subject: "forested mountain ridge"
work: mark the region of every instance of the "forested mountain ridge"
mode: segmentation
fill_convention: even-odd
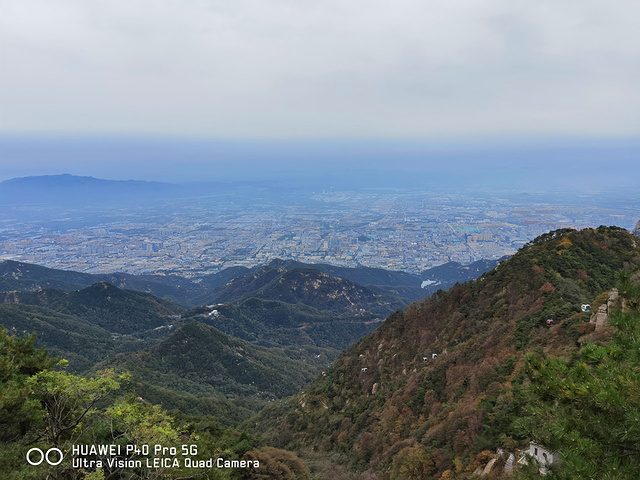
[[[346,267],[341,267],[328,264],[309,264],[291,260],[286,260],[276,259],[269,263],[269,267],[287,270],[299,269],[299,268],[319,270],[333,277],[337,277],[346,279],[364,286],[371,285],[402,286],[419,286],[422,279],[420,275],[416,275],[404,272],[386,270],[379,268],[366,267],[362,266],[354,268]]]
[[[296,270],[315,270],[326,274],[332,277],[346,280],[360,285],[376,293],[393,296],[407,302],[418,300],[438,289],[446,289],[458,282],[462,282],[477,278],[481,274],[492,269],[502,260],[479,260],[468,265],[464,266],[456,262],[452,262],[425,270],[418,275],[408,273],[361,266],[357,267],[342,267],[326,264],[308,264],[292,260],[275,259],[265,266],[249,269],[242,267],[232,267],[215,274],[204,277],[199,284],[213,288],[217,295],[221,288],[229,287],[233,282],[242,281],[246,283],[250,276],[258,274],[264,279],[266,271],[273,275],[273,271],[284,272]],[[428,281],[428,285],[422,286],[423,281]],[[209,295],[209,299],[215,298]]]
[[[251,422],[262,431],[269,431],[273,443],[309,453],[344,454],[344,461],[361,471],[370,471],[378,479],[438,478],[448,471],[449,478],[468,478],[476,468],[476,455],[484,450],[509,449],[524,445],[528,439],[513,429],[512,423],[522,405],[513,399],[523,381],[521,375],[525,352],[570,357],[586,336],[605,340],[610,332],[605,328],[594,333],[589,313],[581,311],[581,304],[599,302],[598,297],[616,284],[617,271],[640,268],[640,240],[622,229],[601,227],[582,231],[562,230],[541,236],[494,270],[485,274],[476,281],[454,287],[393,314],[375,331],[341,354],[333,365],[329,375],[319,377],[288,405],[272,405]]]
[[[292,321],[291,332],[298,332],[305,321],[316,320],[322,324],[310,328],[312,336],[319,330],[319,347],[302,335],[273,335],[281,341],[267,341],[267,349],[230,336],[198,321],[210,318],[196,315],[183,317],[185,311],[182,307],[144,292],[121,289],[101,281],[87,288],[70,292],[51,289],[22,292],[15,291],[0,293],[0,323],[14,334],[38,333],[37,345],[46,346],[52,354],[68,360],[70,371],[87,373],[108,367],[133,372],[131,387],[153,403],[161,403],[189,414],[214,415],[224,423],[237,423],[258,411],[268,401],[295,393],[338,354],[333,338],[356,340],[374,327],[359,325],[370,318],[360,319],[355,327],[346,325],[342,330],[338,324],[349,320],[309,308],[314,314],[301,317],[299,308],[276,302],[283,307],[270,312],[282,322]],[[269,328],[264,309],[251,307],[260,300],[254,299],[245,307],[228,304],[224,309],[233,312],[238,310],[251,317],[250,332],[245,332],[255,341]],[[337,321],[322,328],[323,322]]]
[[[51,354],[68,360],[70,370],[76,372],[88,371],[95,363],[117,353],[141,349],[154,342],[154,338],[168,333],[173,325],[179,323],[179,318],[184,309],[173,303],[144,292],[120,289],[107,283],[98,283],[83,289],[69,292],[52,289],[43,289],[36,291],[21,291],[0,292],[0,324],[13,333],[37,333],[37,344],[48,348]]]
[[[82,342],[83,333],[95,341],[99,337],[102,348],[94,361],[118,351],[137,350],[150,346],[153,341],[185,323],[194,321],[208,324],[234,336],[268,347],[302,345],[322,347],[334,358],[338,350],[344,348],[375,328],[390,311],[405,304],[395,298],[372,292],[354,283],[313,270],[297,270],[281,272],[265,268],[267,276],[272,273],[279,278],[274,282],[265,281],[262,274],[258,282],[248,281],[246,274],[238,281],[241,293],[234,298],[250,297],[236,305],[231,303],[197,307],[188,311],[177,304],[145,292],[123,289],[105,282],[100,282],[79,290],[66,291],[40,287],[0,292],[0,323],[19,332],[38,332],[38,345],[46,345],[55,354],[68,358],[74,371],[83,371],[91,361],[89,340]],[[37,266],[19,265],[20,270],[32,281],[38,282],[38,274],[51,279],[52,272]],[[73,278],[76,272],[64,272],[65,278]],[[260,295],[281,300],[259,299]]]
[[[394,296],[407,303],[422,298],[438,288],[447,288],[457,282],[463,282],[473,278],[495,266],[497,261],[481,260],[465,266],[453,262],[426,270],[419,275],[366,267],[341,267],[325,264],[306,264],[291,260],[275,259],[265,266],[248,268],[244,267],[230,267],[198,279],[185,278],[174,274],[153,274],[137,275],[120,272],[100,274],[93,274],[55,269],[13,260],[0,261],[0,291],[37,291],[43,289],[54,289],[66,291],[78,290],[100,282],[109,283],[120,288],[142,291],[179,303],[187,308],[211,302],[213,297],[229,283],[262,269],[276,269],[281,271],[299,269],[317,270],[335,278],[341,278],[356,283],[377,293]],[[422,280],[431,280],[434,284],[421,289]]]
[[[300,346],[314,346],[333,349],[342,350],[376,328],[383,320],[384,316],[369,313],[353,314],[322,310],[302,304],[294,304],[273,300],[265,300],[253,297],[237,304],[227,303],[196,307],[185,313],[183,317],[185,321],[194,320],[214,327],[230,335],[267,347],[295,345]]]
[[[64,371],[64,362],[58,363],[48,356],[44,348],[34,349],[35,335],[20,337],[9,334],[0,326],[0,471],[6,480],[18,480],[51,478],[85,480],[154,478],[161,479],[198,478],[236,480],[249,478],[243,469],[223,469],[212,466],[212,456],[223,455],[225,460],[237,461],[246,456],[260,461],[266,467],[284,471],[295,470],[299,480],[309,480],[304,463],[292,453],[271,448],[256,448],[258,443],[245,433],[222,426],[211,416],[191,416],[175,411],[171,416],[158,405],[153,405],[135,393],[122,392],[123,388],[132,389],[130,373],[117,374],[112,370],[102,370],[89,377],[79,377]],[[154,445],[163,446],[163,463],[155,461]],[[47,461],[39,461],[30,453],[45,452]],[[186,459],[183,445],[189,449],[190,464]],[[57,458],[48,457],[53,451]]]
[[[386,315],[409,304],[411,299],[420,298],[432,289],[443,287],[462,270],[468,275],[478,270],[473,266],[445,265],[431,270],[444,270],[442,280],[426,289],[420,288],[420,276],[363,267],[349,268],[326,265],[309,265],[293,261],[274,260],[268,266],[257,268],[232,267],[205,277],[198,282],[172,275],[91,274],[60,270],[14,261],[0,261],[0,323],[19,332],[38,332],[38,345],[46,345],[53,354],[67,358],[73,371],[85,371],[95,363],[119,352],[139,350],[151,346],[155,340],[186,322],[195,321],[210,325],[228,334],[267,347],[283,347],[298,345],[319,347],[331,357],[377,327]],[[363,287],[350,279],[376,283]],[[188,312],[181,306],[202,302]],[[91,353],[92,345],[100,345],[98,356]]]
[[[403,306],[407,302],[393,296],[377,293],[348,280],[331,276],[316,269],[298,268],[291,270],[275,268],[267,266],[230,282],[220,291],[211,298],[211,302],[239,302],[253,297],[268,300],[280,301],[293,304],[299,303],[316,308],[338,312],[355,314],[368,312],[380,314],[385,314]]]
[[[323,334],[344,335],[332,322],[343,320],[309,305],[250,297],[237,304],[210,305],[189,311],[146,293],[125,291],[103,282],[70,293],[48,289],[2,293],[2,324],[15,327],[8,337],[0,327],[0,398],[8,406],[0,411],[0,466],[11,466],[18,478],[25,478],[24,453],[36,438],[45,449],[51,437],[42,421],[48,398],[75,395],[82,385],[96,396],[103,387],[110,391],[120,388],[124,396],[110,397],[108,407],[93,411],[77,434],[87,441],[113,442],[112,434],[139,435],[141,431],[168,434],[176,444],[196,434],[205,440],[205,452],[219,451],[238,459],[258,444],[249,438],[220,428],[209,414],[232,426],[271,402],[244,426],[260,436],[257,442],[297,450],[309,460],[311,477],[300,460],[288,452],[267,449],[261,454],[296,465],[296,472],[282,465],[266,467],[284,478],[327,478],[358,480],[468,479],[484,467],[497,447],[511,452],[534,439],[559,450],[578,437],[581,448],[566,463],[573,473],[561,478],[603,478],[602,467],[619,468],[621,480],[634,478],[640,435],[635,431],[640,384],[637,372],[639,327],[622,314],[611,313],[613,327],[596,328],[581,304],[608,304],[606,292],[617,284],[625,306],[638,310],[640,294],[628,273],[640,269],[640,240],[622,229],[602,227],[580,231],[562,230],[543,235],[478,280],[453,287],[392,314],[378,329],[344,351],[329,368],[330,349],[322,347]],[[53,363],[31,348],[34,338],[20,336],[37,326],[53,342],[89,363],[93,352],[95,380],[80,379],[50,369]],[[246,334],[261,321],[271,349],[234,338],[208,325],[229,320]],[[132,333],[115,333],[124,326],[112,319],[135,308],[155,312]],[[204,426],[176,431],[158,405],[197,415],[190,423]],[[315,298],[303,290],[325,276],[287,270],[302,285],[293,300]],[[278,274],[252,290],[280,293]],[[614,387],[588,382],[600,372],[604,364]],[[561,419],[572,430],[548,429],[549,418]],[[602,395],[590,400],[587,390],[596,384]],[[132,374],[97,373],[106,366]],[[113,321],[90,322],[91,311]],[[56,470],[60,477],[73,469],[65,462]],[[69,448],[73,435],[61,434],[63,448]],[[208,471],[210,478],[229,478],[226,472]],[[299,395],[278,401],[270,401],[301,389]],[[163,475],[181,478],[188,472],[172,471]],[[30,470],[34,479],[47,465]],[[576,398],[598,402],[575,404]],[[496,469],[489,478],[499,478],[501,470]],[[254,478],[251,472],[236,477]]]
[[[273,342],[266,348],[232,337],[198,321],[198,317],[181,318],[184,311],[181,307],[147,293],[120,289],[105,283],[99,283],[81,290],[70,292],[48,289],[35,292],[4,292],[0,298],[0,323],[13,334],[38,333],[37,345],[46,346],[52,354],[68,361],[70,371],[88,373],[109,367],[132,372],[132,389],[153,403],[160,403],[188,414],[214,415],[226,424],[237,423],[258,411],[268,401],[295,393],[339,353],[328,338],[325,346],[317,347],[311,342],[304,344],[296,337],[280,343]],[[262,323],[259,313],[251,326],[256,328],[254,335],[259,337]],[[351,338],[360,338],[367,331],[356,331],[359,335]],[[289,313],[297,318],[295,310]]]
[[[109,283],[119,288],[142,291],[183,304],[189,304],[192,298],[206,294],[206,289],[193,281],[176,275],[136,275],[119,272],[104,274],[91,274],[72,271],[55,269],[27,263],[10,260],[0,261],[0,291],[38,291],[44,289],[54,289],[66,291],[79,290],[100,282]]]
[[[84,289],[68,292],[51,289],[40,290],[36,292],[8,292],[0,293],[0,300],[5,303],[25,304],[50,308],[64,314],[79,316],[114,333],[129,334],[168,325],[185,310],[182,307],[144,292],[122,289],[104,282],[100,282]]]
[[[266,348],[229,336],[210,326],[194,322],[185,324],[149,348],[134,353],[122,354],[95,367],[97,369],[114,368],[118,371],[129,371],[132,375],[131,390],[153,404],[161,404],[168,409],[175,409],[187,414],[214,415],[222,424],[235,425],[258,411],[268,402],[294,394],[313,378],[320,367],[327,364],[334,355],[329,356],[324,349],[310,347]]]

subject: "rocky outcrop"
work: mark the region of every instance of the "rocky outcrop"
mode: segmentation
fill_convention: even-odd
[[[640,237],[640,222],[639,220],[635,227],[632,233],[637,236]]]
[[[606,303],[601,305],[597,310],[593,312],[589,323],[595,324],[596,329],[600,328],[607,325],[609,319],[608,314],[608,309]]]
[[[489,460],[486,465],[477,467],[473,474],[474,476],[484,477],[499,471],[501,471],[503,476],[510,476],[516,464],[516,455],[519,455],[525,458],[525,452],[516,450],[516,454],[500,449],[499,448],[496,454],[489,454]]]
[[[607,301],[598,307],[592,314],[590,319],[590,323],[595,324],[595,328],[598,329],[609,324],[609,315],[612,309],[624,308],[623,301],[619,295],[618,290],[614,288],[607,293]]]

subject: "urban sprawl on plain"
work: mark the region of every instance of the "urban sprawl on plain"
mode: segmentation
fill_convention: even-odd
[[[372,193],[323,191],[314,193],[291,193],[283,197],[251,192],[231,195],[177,199],[133,206],[85,206],[74,209],[56,209],[41,205],[13,206],[0,215],[0,259],[18,260],[52,267],[87,272],[171,273],[194,277],[216,272],[226,267],[262,265],[275,258],[292,259],[308,263],[327,263],[343,266],[367,266],[415,273],[451,261],[465,264],[481,259],[495,259],[511,254],[538,235],[559,228],[581,228],[603,224],[630,227],[638,218],[638,209],[632,206],[588,205],[581,199],[550,202],[540,196],[520,200],[516,195],[484,197],[466,194],[385,191]]]

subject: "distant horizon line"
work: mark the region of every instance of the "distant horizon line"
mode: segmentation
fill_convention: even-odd
[[[542,142],[556,143],[591,142],[640,142],[640,133],[619,135],[550,135],[546,134],[518,135],[511,134],[499,135],[463,135],[415,136],[357,136],[349,137],[333,136],[285,137],[265,136],[243,137],[219,137],[215,136],[156,133],[99,132],[7,132],[0,131],[0,142],[9,141],[41,140],[56,141],[123,141],[176,142],[224,144],[248,144],[255,143],[276,144],[351,143],[355,144],[374,143],[430,145],[449,146],[464,144],[493,146],[502,145],[516,145],[523,146],[530,143],[535,144]]]
[[[342,139],[248,140],[187,139],[178,137],[86,136],[10,137],[0,134],[0,181],[22,178],[68,174],[74,176],[101,179],[179,184],[206,183],[258,183],[262,181],[316,183],[367,186],[403,186],[440,182],[484,186],[585,186],[632,187],[640,183],[640,137],[576,138],[517,139],[512,136],[506,139],[476,138],[465,142],[391,139],[349,140]]]

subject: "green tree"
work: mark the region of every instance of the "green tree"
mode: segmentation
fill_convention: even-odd
[[[45,412],[44,418],[45,428],[41,435],[49,444],[57,447],[64,441],[72,441],[80,436],[84,421],[98,412],[95,405],[113,391],[119,389],[121,381],[130,379],[130,374],[117,374],[112,370],[106,370],[98,373],[94,378],[85,378],[70,374],[64,371],[42,371],[29,378],[27,383],[33,395],[38,398]],[[62,361],[59,365],[64,366],[66,362]]]
[[[7,330],[0,326],[0,472],[7,474],[3,478],[16,479],[39,478],[25,461],[25,454],[28,449],[28,444],[35,439],[33,432],[42,427],[42,421],[44,412],[38,399],[33,396],[28,381],[31,376],[50,369],[56,363],[55,359],[49,358],[44,348],[37,349],[33,346],[36,338],[33,334],[20,338],[8,334]]]
[[[14,335],[9,335],[6,329],[0,327],[0,441],[4,442],[16,440],[24,436],[33,424],[37,422],[40,414],[36,399],[30,398],[30,389],[27,383],[30,376],[49,369],[56,363],[55,359],[49,358],[44,348],[37,349],[34,347],[35,335],[29,335],[23,338],[18,338]]]
[[[0,471],[3,480],[19,480],[51,478],[72,480],[196,478],[225,479],[233,475],[233,471],[214,468],[185,468],[182,445],[196,444],[197,454],[187,455],[193,460],[205,460],[221,455],[228,459],[239,459],[254,443],[237,432],[207,422],[201,429],[176,426],[175,419],[158,406],[151,405],[133,394],[117,397],[113,396],[123,381],[128,381],[130,374],[105,370],[90,378],[79,377],[63,370],[51,370],[56,364],[65,367],[67,362],[49,358],[45,349],[34,348],[35,334],[19,338],[0,328]],[[122,454],[118,460],[141,460],[142,467],[117,464],[109,465],[106,458],[98,455],[93,458],[102,461],[102,467],[73,467],[72,460],[72,445],[95,445],[120,445]],[[50,466],[45,461],[36,466],[27,463],[26,454],[31,448],[38,448],[44,452],[53,447],[61,449],[64,459],[59,465]],[[180,467],[153,464],[153,457],[180,459]],[[175,449],[175,453],[156,454],[150,450],[156,445]],[[151,447],[148,455],[143,454],[142,445]],[[199,446],[198,432],[204,437],[205,441]],[[151,460],[148,467],[145,456]],[[138,449],[126,449],[126,445]]]

